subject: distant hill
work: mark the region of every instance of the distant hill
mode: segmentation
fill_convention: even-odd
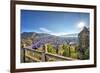
[[[78,37],[78,33],[76,33],[72,34],[62,35],[59,37]]]
[[[39,37],[40,38],[50,36],[50,34],[42,33],[30,32],[24,32],[22,33],[21,34],[21,38],[23,39],[30,38]]]
[[[34,39],[32,44],[34,48],[35,47],[37,47],[35,46],[39,47],[44,44],[46,43],[50,43],[54,45],[55,46],[62,44],[67,43],[73,42],[78,43],[78,37],[75,36],[78,34],[72,34],[60,36],[57,36],[44,33],[28,32],[25,32],[21,33],[21,39],[33,38]]]

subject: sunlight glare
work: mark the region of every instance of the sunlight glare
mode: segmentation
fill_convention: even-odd
[[[84,22],[80,22],[77,26],[79,29],[84,29],[82,28],[86,25],[85,24]]]

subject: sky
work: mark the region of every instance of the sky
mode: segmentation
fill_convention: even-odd
[[[46,33],[58,36],[63,35],[77,33],[79,33],[84,26],[89,27],[89,23],[90,17],[89,13],[84,13],[80,12],[82,13],[74,12],[64,12],[48,11],[44,11],[28,10],[21,10],[21,33],[24,32],[33,32],[42,33]]]

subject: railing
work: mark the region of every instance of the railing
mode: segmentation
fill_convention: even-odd
[[[33,49],[29,48],[25,47],[27,48],[22,48],[23,54],[23,62],[31,61],[36,62],[40,62],[53,61],[64,61],[64,60],[66,61],[77,60],[69,57],[65,57],[60,55],[49,53],[44,51],[40,51]]]

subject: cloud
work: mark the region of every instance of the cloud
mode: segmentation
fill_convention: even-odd
[[[38,29],[40,29],[42,33],[46,33],[57,36],[66,35],[68,33],[62,32],[54,32],[46,28],[42,27],[40,28]]]
[[[56,33],[50,33],[51,35],[62,36],[60,35],[64,35],[68,34],[63,32],[60,32]]]
[[[38,28],[43,32],[48,33],[52,32],[51,31],[45,28],[41,27],[42,28]]]

